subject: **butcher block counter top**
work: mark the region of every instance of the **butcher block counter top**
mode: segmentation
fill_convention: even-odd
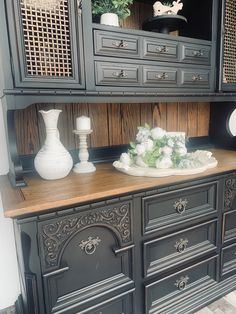
[[[26,187],[16,189],[12,188],[7,176],[0,176],[0,188],[4,211],[5,216],[13,218],[38,214],[45,213],[49,210],[56,208],[65,207],[71,205],[97,201],[109,197],[115,197],[119,195],[123,195],[129,193],[135,193],[143,190],[162,187],[171,184],[202,178],[236,170],[236,151],[217,149],[212,149],[213,156],[218,160],[218,166],[196,175],[172,176],[160,178],[137,177],[131,176],[118,172],[111,164],[107,163],[97,165],[97,171],[89,174],[76,174],[72,172],[64,179],[52,181],[46,181],[35,175],[29,175],[25,177]]]

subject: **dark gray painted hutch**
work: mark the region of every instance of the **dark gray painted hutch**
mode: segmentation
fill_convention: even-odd
[[[22,288],[22,297],[17,309],[28,314],[64,313],[97,314],[125,314],[190,313],[236,287],[236,233],[235,199],[236,183],[235,169],[224,173],[177,184],[164,185],[118,196],[55,209],[49,208],[49,212],[41,214],[29,213],[15,217],[15,229]],[[24,171],[17,149],[14,122],[14,111],[35,103],[110,102],[127,103],[161,101],[208,101],[212,103],[212,112],[216,106],[233,106],[236,98],[235,48],[236,44],[235,26],[236,0],[185,0],[183,13],[189,21],[189,26],[177,36],[101,25],[92,21],[91,0],[74,0],[48,1],[48,8],[40,7],[43,1],[23,0],[0,0],[0,30],[1,94],[6,126],[9,152],[10,170],[9,178],[13,186],[25,187]],[[145,1],[152,5],[154,1]]]

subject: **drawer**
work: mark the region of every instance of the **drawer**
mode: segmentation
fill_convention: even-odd
[[[209,214],[216,214],[216,195],[218,183],[216,182],[205,184],[203,184],[170,192],[162,193],[149,196],[143,198],[142,201],[143,223],[143,233],[146,234],[164,229],[168,227],[174,226],[176,227],[188,221],[193,221],[191,219],[205,216]]]
[[[161,86],[170,87],[177,86],[177,69],[173,69],[153,66],[151,67],[144,66],[143,73],[143,82],[146,87],[146,85],[153,86]]]
[[[140,70],[140,66],[139,65],[127,64],[123,63],[121,64],[117,63],[101,62],[95,62],[96,68],[96,84],[99,85],[108,85],[125,86],[123,87],[130,86],[138,86],[140,85],[139,74]]]
[[[97,305],[95,309],[91,309],[91,308],[86,311],[83,311],[84,314],[132,314],[134,313],[133,306],[133,294],[131,293],[127,293],[123,296],[116,298],[103,303],[105,303],[106,304]]]
[[[186,63],[197,64],[210,65],[211,63],[211,48],[210,46],[200,45],[190,44],[184,43],[186,44],[182,44],[181,49],[182,49],[181,53],[182,59],[181,61]]]
[[[148,39],[144,39],[143,42],[144,55],[144,59],[154,60],[159,61],[170,61],[174,62],[178,61],[178,43],[173,41],[169,41],[161,39],[156,40]]]
[[[99,300],[103,297],[110,298],[110,293],[115,291],[117,295],[133,287],[132,254],[133,254],[131,216],[131,202],[127,201],[99,207],[89,211],[85,211],[63,216],[59,216],[38,223],[38,234],[40,250],[40,255],[43,278],[45,300],[48,313],[64,310],[69,306],[74,307],[79,307],[83,306],[86,308],[91,301]]]
[[[210,84],[211,74],[210,70],[194,69],[181,69],[181,83],[180,81],[181,87],[201,88],[210,88]]]
[[[170,235],[152,240],[144,243],[144,272],[145,278],[163,271],[171,267],[174,267],[184,262],[186,262],[198,257],[204,254],[212,252],[216,249],[216,233],[217,223],[216,219],[211,221],[197,226],[192,227]]]
[[[222,278],[224,279],[228,277],[234,273],[236,273],[236,244],[234,244],[222,249]]]
[[[225,213],[223,216],[223,243],[226,243],[233,240],[236,240],[236,210]]]
[[[175,314],[180,312],[182,313],[181,309],[183,310],[185,302],[188,302],[194,295],[198,294],[207,289],[217,284],[216,283],[216,269],[218,261],[218,257],[217,256],[201,262],[169,276],[161,279],[155,282],[150,284],[145,287],[146,300],[145,311],[146,314]]]
[[[98,55],[107,55],[111,56],[128,57],[130,58],[135,57],[139,57],[140,55],[139,50],[139,38],[136,37],[131,35],[113,33],[111,32],[101,31],[95,30],[94,33],[94,42],[95,54]]]

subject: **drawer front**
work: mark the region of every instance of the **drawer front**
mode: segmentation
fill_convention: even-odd
[[[209,46],[199,45],[187,44],[183,44],[182,47],[182,62],[194,64],[198,64],[209,65],[211,64],[211,47]]]
[[[172,87],[177,86],[177,70],[173,69],[173,70],[168,68],[158,67],[152,66],[154,67],[144,67],[143,74],[143,82],[145,86],[149,85],[150,86],[155,86]]]
[[[130,58],[135,57],[139,57],[140,55],[139,50],[139,40],[137,37],[124,34],[120,34],[108,32],[104,32],[95,30],[94,33],[94,38],[95,54],[98,55],[107,55],[111,56],[128,57]]]
[[[232,211],[225,213],[223,217],[224,217],[223,222],[223,243],[226,243],[233,240],[236,240],[236,210],[235,210],[233,211]]]
[[[218,221],[214,220],[207,223],[192,227],[170,235],[150,241],[144,243],[144,273],[146,277],[159,273],[171,267],[173,267],[198,257],[204,254],[212,252],[216,249],[216,234],[217,222]]]
[[[210,88],[211,78],[210,70],[194,69],[182,69],[181,72],[181,83],[180,81],[181,87],[201,88]]]
[[[91,300],[98,300],[103,297],[109,298],[111,291],[121,294],[125,290],[133,288],[132,253],[133,251],[131,218],[132,203],[128,200],[127,202],[115,203],[109,206],[102,206],[89,211],[79,212],[75,214],[67,215],[44,221],[38,223],[40,250],[40,254],[42,269],[47,313],[58,310],[65,310],[69,306],[75,307],[82,306],[87,307]]]
[[[224,279],[230,276],[234,273],[236,273],[236,244],[234,244],[222,249],[222,278]]]
[[[174,226],[176,227],[187,221],[192,221],[193,218],[201,217],[209,214],[216,213],[216,200],[217,182],[211,182],[213,183],[204,184],[171,192],[162,193],[155,195],[145,197],[142,199],[143,221],[144,222],[143,229],[144,234],[164,229],[168,227]]]
[[[218,257],[215,257],[204,261],[187,268],[179,272],[164,278],[151,284],[146,286],[145,292],[146,294],[146,298],[145,313],[148,314],[154,313],[157,314],[174,314],[179,312],[179,310],[184,308],[184,302],[191,298],[191,296],[207,289],[216,284],[216,270]]]
[[[130,293],[123,296],[109,302],[109,301],[104,305],[105,304],[96,307],[94,310],[88,309],[89,310],[82,313],[87,314],[132,314],[134,313],[133,308],[133,295],[134,294]]]
[[[138,86],[140,85],[139,78],[140,66],[137,65],[123,64],[104,62],[96,62],[96,84],[99,85],[105,85],[128,86]]]
[[[166,61],[170,61],[174,62],[178,61],[178,43],[176,42],[171,42],[164,40],[160,39],[156,40],[144,39],[144,44],[143,42],[144,48],[144,59]]]

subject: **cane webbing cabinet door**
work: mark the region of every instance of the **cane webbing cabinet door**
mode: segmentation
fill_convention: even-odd
[[[50,1],[46,0],[18,0],[16,1],[6,1],[6,5],[8,16],[10,43],[12,58],[12,67],[15,87],[34,88],[84,88],[84,75],[82,45],[82,8],[79,1],[59,0]]]
[[[236,0],[223,0],[222,3],[222,14],[221,29],[222,33],[221,40],[220,71],[220,89],[224,91],[236,90],[236,58],[235,54],[236,48]]]

